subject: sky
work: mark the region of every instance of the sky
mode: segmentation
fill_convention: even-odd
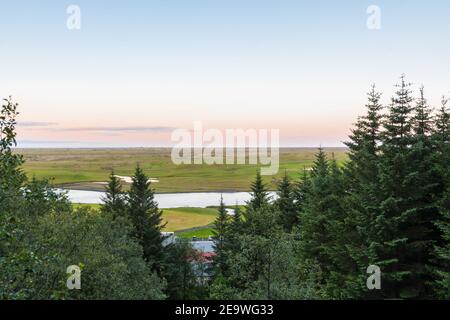
[[[20,105],[18,133],[19,147],[82,147],[171,146],[170,135],[177,128],[192,129],[195,121],[201,121],[205,128],[230,129],[280,129],[281,146],[341,146],[357,116],[363,114],[367,91],[374,82],[383,94],[383,103],[388,104],[401,74],[405,73],[416,89],[423,84],[430,103],[438,108],[442,94],[450,94],[450,2],[446,0],[342,0],[189,0],[104,1],[100,0],[19,0],[0,2],[0,97],[12,96]],[[77,4],[81,13],[81,29],[67,29],[67,7]],[[380,30],[367,28],[368,8],[371,4],[380,7]]]

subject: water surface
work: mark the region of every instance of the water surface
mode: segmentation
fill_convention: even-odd
[[[220,193],[214,192],[205,192],[203,193],[178,193],[156,194],[155,199],[158,203],[160,209],[187,207],[193,207],[204,208],[210,206],[215,206],[219,205],[221,196],[222,194],[225,205],[244,205],[251,197],[249,193],[245,192]],[[93,204],[101,204],[104,196],[104,192],[72,190],[66,190],[69,198],[72,203]],[[273,198],[275,193],[270,193]]]

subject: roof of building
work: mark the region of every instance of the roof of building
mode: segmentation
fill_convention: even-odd
[[[214,248],[214,242],[212,241],[192,241],[191,244],[194,249],[203,253],[212,253],[215,251]]]

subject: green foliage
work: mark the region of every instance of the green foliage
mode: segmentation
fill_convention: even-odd
[[[164,282],[152,272],[150,267],[142,258],[142,247],[129,237],[130,230],[128,226],[111,219],[112,215],[102,214],[84,209],[72,211],[72,207],[64,193],[56,192],[48,182],[34,179],[28,183],[20,167],[23,162],[22,156],[13,153],[11,149],[15,144],[15,121],[17,104],[8,99],[0,111],[0,268],[0,299],[163,299]],[[81,290],[68,290],[66,286],[67,268],[74,264],[81,268]]]
[[[380,206],[380,214],[377,218],[375,227],[378,231],[378,237],[375,241],[378,264],[383,270],[384,285],[383,296],[391,298],[421,297],[426,296],[426,282],[428,278],[427,264],[430,259],[430,250],[435,236],[432,225],[436,215],[436,209],[433,200],[434,189],[433,166],[430,158],[431,150],[428,121],[429,117],[423,93],[415,109],[412,105],[413,98],[403,76],[399,88],[394,97],[384,126],[385,130],[382,136],[381,154],[379,165],[380,180],[378,182],[382,199]]]
[[[200,260],[199,253],[195,251],[187,240],[179,240],[166,248],[166,257],[164,263],[164,274],[167,281],[167,289],[166,291],[169,299],[178,300],[192,300],[205,298],[207,294],[204,285],[199,281],[194,267],[196,262]]]
[[[102,200],[103,204],[101,209],[103,213],[107,214],[111,214],[114,221],[118,217],[126,217],[126,201],[124,192],[122,190],[122,185],[120,179],[116,177],[116,176],[113,170],[110,175],[110,179],[105,191],[105,195]]]
[[[251,184],[251,191],[252,197],[250,201],[248,202],[247,207],[253,209],[253,210],[257,210],[263,206],[268,204],[269,200],[268,190],[267,190],[266,186],[263,181],[260,171],[258,169],[255,181]]]
[[[87,210],[81,210],[70,213],[48,214],[41,218],[31,232],[38,236],[35,241],[40,244],[35,253],[43,261],[34,268],[35,277],[38,279],[36,292],[32,295],[33,299],[160,299],[164,298],[162,291],[164,287],[160,279],[152,273],[150,267],[142,258],[142,248],[127,236],[127,227],[123,225],[113,224],[109,217],[92,213]],[[66,268],[71,265],[82,265],[81,275],[82,289],[70,291],[66,287]]]
[[[293,183],[286,172],[278,184],[278,197],[273,202],[259,172],[251,186],[252,197],[242,212],[237,206],[234,217],[229,217],[221,200],[213,230],[216,255],[212,268],[187,241],[178,241],[166,247],[162,245],[162,219],[148,178],[140,167],[136,168],[130,192],[125,197],[119,180],[111,173],[104,204],[100,211],[78,208],[74,210],[63,193],[55,192],[49,182],[33,179],[28,183],[21,169],[23,158],[13,153],[11,148],[15,145],[15,122],[17,104],[5,99],[0,115],[0,298],[9,299],[161,299],[166,296],[171,299],[425,299],[433,298],[450,299],[450,116],[445,97],[435,117],[426,100],[423,87],[417,100],[413,98],[410,86],[403,75],[385,115],[374,85],[369,93],[366,114],[358,119],[347,143],[349,161],[342,167],[321,148],[317,152],[311,172],[305,170],[300,183]],[[82,267],[82,291],[68,291],[65,287],[66,269],[70,264]],[[368,290],[366,268],[374,264],[381,268],[382,290]]]
[[[223,197],[221,197],[220,205],[218,211],[218,215],[213,225],[214,227],[213,232],[214,250],[217,255],[214,260],[214,264],[216,271],[222,274],[226,273],[228,268],[227,261],[226,243],[228,235],[227,232],[229,221],[229,216],[227,212],[226,207],[223,201]]]
[[[297,208],[295,204],[295,196],[294,189],[291,183],[290,179],[285,172],[284,178],[278,183],[278,197],[275,202],[275,206],[277,206],[277,209],[280,214],[280,223],[284,226],[285,231],[290,232],[294,226],[298,223],[298,213]]]
[[[304,197],[299,216],[299,224],[296,230],[300,241],[299,247],[300,255],[305,261],[316,262],[320,266],[324,280],[321,284],[322,288],[327,292],[330,297],[342,297],[341,293],[336,292],[341,288],[344,282],[342,275],[347,271],[349,266],[348,259],[348,252],[343,242],[344,232],[345,211],[343,207],[342,197],[344,196],[342,178],[342,173],[334,160],[329,161],[323,151],[319,149],[312,172],[304,191]]]
[[[163,227],[162,220],[162,211],[158,209],[157,203],[154,200],[154,192],[151,187],[148,176],[142,170],[139,166],[137,166],[132,182],[131,188],[128,194],[128,216],[133,225],[132,235],[136,238],[143,248],[144,252],[144,257],[148,262],[153,264],[156,270],[160,269],[160,265],[163,258],[163,249],[162,244],[163,238],[161,232]]]
[[[443,299],[450,299],[450,190],[447,190],[439,204],[439,209],[441,214],[440,219],[436,221],[436,224],[442,233],[442,237],[443,241],[437,243],[435,250],[437,258],[437,266],[435,270],[436,280],[434,289],[437,297]]]
[[[297,242],[291,237],[279,232],[276,237],[257,236],[249,234],[244,234],[236,237],[240,244],[240,250],[234,250],[229,253],[228,260],[231,267],[226,277],[220,274],[215,278],[210,288],[211,298],[221,300],[246,299],[257,300],[277,299],[281,300],[292,299],[317,299],[322,296],[315,277],[320,275],[315,264],[308,264],[298,258],[296,251]]]

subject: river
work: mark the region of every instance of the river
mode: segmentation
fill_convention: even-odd
[[[197,193],[177,193],[155,194],[155,199],[161,209],[187,207],[193,207],[204,208],[210,206],[219,206],[221,194],[223,196],[224,202],[227,206],[238,205],[244,205],[251,197],[248,192],[233,192],[229,193],[207,192],[201,192]],[[104,196],[104,192],[73,190],[65,190],[68,194],[69,199],[72,203],[93,204],[101,204]],[[271,197],[275,197],[275,193],[270,193]]]

